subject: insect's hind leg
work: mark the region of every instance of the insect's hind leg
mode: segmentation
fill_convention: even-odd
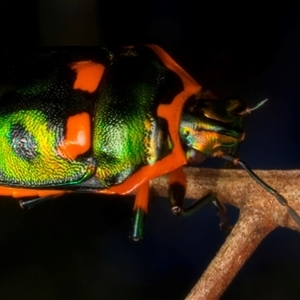
[[[43,197],[35,198],[27,200],[19,200],[19,204],[21,208],[26,209],[31,209],[35,207],[35,206],[40,204],[46,201],[54,199],[64,194],[65,193],[60,193],[62,194],[52,195],[45,196]]]

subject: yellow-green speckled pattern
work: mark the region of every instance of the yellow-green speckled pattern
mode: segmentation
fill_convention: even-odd
[[[93,171],[93,165],[87,168],[87,162],[78,160],[67,160],[59,156],[58,149],[62,131],[55,127],[50,129],[46,117],[38,110],[21,111],[5,116],[0,116],[0,122],[1,126],[0,135],[0,143],[1,147],[0,156],[0,181],[7,181],[11,183],[26,186],[48,186],[52,184],[59,185],[80,182],[90,175]]]
[[[148,46],[124,47],[113,52],[103,48],[66,48],[55,50],[47,50],[36,56],[18,70],[12,83],[0,98],[0,184],[9,186],[32,187],[56,187],[61,186],[79,188],[105,188],[121,183],[145,165],[151,165],[171,153],[173,145],[169,135],[167,120],[157,116],[157,110],[160,104],[169,104],[183,87],[179,76],[167,68],[159,58]],[[65,140],[66,136],[68,118],[83,112],[87,113],[91,120],[91,149],[74,157],[66,157],[59,151],[61,143]],[[74,88],[77,74],[72,65],[82,61],[94,62],[103,66],[104,73],[95,91],[89,92],[84,87]]]

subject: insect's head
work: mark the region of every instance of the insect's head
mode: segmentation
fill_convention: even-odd
[[[265,101],[261,102],[255,108],[248,108],[246,104],[237,99],[222,100],[212,99],[201,99],[197,100],[190,100],[186,105],[183,112],[180,125],[180,136],[186,151],[188,160],[191,162],[201,162],[206,156],[222,156],[232,150],[238,143],[244,139],[245,134],[243,128],[243,123],[245,115],[262,105]]]

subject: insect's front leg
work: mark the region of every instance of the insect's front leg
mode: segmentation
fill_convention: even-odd
[[[169,173],[169,197],[171,204],[171,210],[174,215],[182,216],[186,216],[190,215],[194,213],[208,204],[213,203],[213,201],[218,201],[214,194],[210,194],[200,199],[188,207],[184,207],[183,203],[185,196],[186,186],[187,182],[185,173],[183,172],[183,168],[181,167]]]
[[[227,232],[230,227],[227,222],[226,209],[224,205],[218,200],[217,196],[213,193],[207,195],[198,200],[188,207],[184,207],[183,202],[185,197],[186,185],[186,177],[183,171],[183,168],[178,168],[169,174],[169,197],[171,204],[171,210],[174,215],[183,216],[183,217],[188,216],[193,214],[204,207],[209,204],[213,204],[216,208],[221,220],[219,226]]]

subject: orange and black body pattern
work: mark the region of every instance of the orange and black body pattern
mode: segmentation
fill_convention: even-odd
[[[50,197],[72,192],[84,192],[125,194],[136,190],[135,211],[147,212],[149,181],[153,178],[170,173],[170,185],[174,187],[174,191],[185,187],[185,179],[181,168],[189,162],[198,161],[207,156],[221,156],[243,139],[242,121],[243,117],[240,113],[246,108],[239,100],[217,101],[212,93],[202,91],[202,87],[162,49],[155,45],[140,45],[109,50],[105,48],[62,48],[42,50],[14,69],[12,81],[0,98],[0,194],[20,198],[29,197],[33,198]],[[176,194],[170,197],[176,200]]]

